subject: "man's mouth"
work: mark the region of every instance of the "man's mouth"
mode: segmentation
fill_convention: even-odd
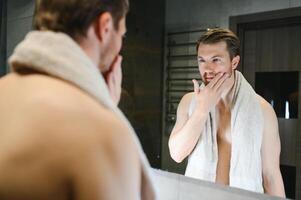
[[[215,76],[205,76],[205,80],[209,82],[210,81],[213,79],[214,79]]]

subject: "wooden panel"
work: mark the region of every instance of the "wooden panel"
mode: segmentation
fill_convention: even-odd
[[[272,28],[261,30],[257,30],[256,45],[256,71],[296,71],[300,70],[300,65],[301,57],[297,54],[300,52],[301,32],[301,25],[297,26],[290,26],[278,28]]]

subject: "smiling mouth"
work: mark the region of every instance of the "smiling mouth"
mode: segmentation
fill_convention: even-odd
[[[212,81],[210,80],[214,79],[215,76],[206,76],[205,79],[207,81]]]

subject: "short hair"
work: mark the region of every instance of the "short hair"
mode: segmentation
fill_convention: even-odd
[[[81,37],[86,36],[88,28],[89,28],[99,15],[105,12],[109,12],[112,16],[114,24],[114,28],[117,29],[120,21],[127,13],[129,9],[129,4],[128,0],[36,0],[36,8],[33,25],[34,29],[39,30],[48,30],[56,32],[62,32],[67,34],[73,38]]]
[[[227,49],[228,50],[231,60],[235,57],[235,56],[240,55],[240,41],[238,37],[231,31],[229,29],[217,28],[212,28],[214,29],[209,29],[201,36],[197,42],[197,46],[196,47],[197,51],[198,51],[200,44],[213,44],[224,41],[225,43],[226,41]]]

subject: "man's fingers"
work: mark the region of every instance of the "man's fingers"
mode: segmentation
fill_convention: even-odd
[[[198,82],[194,79],[192,81],[194,85],[194,91],[197,95],[199,92],[200,91]]]
[[[120,66],[122,62],[123,57],[120,55],[118,55],[116,59],[116,65]]]
[[[122,76],[122,70],[121,66],[122,60],[123,59],[122,56],[119,55],[118,58],[116,65],[116,72],[115,77],[117,82],[118,80],[118,84],[121,84]]]
[[[115,60],[113,61],[111,69],[106,75],[106,79],[108,84],[110,87],[110,89],[115,89],[116,87],[116,85],[121,85],[122,77],[121,64],[122,60],[122,56],[117,56]]]
[[[113,100],[116,104],[117,105],[119,101],[121,92],[122,73],[121,67],[122,57],[121,55],[118,55],[114,60],[109,71],[106,76],[107,83],[110,94]]]
[[[112,68],[111,71],[115,71],[119,69],[121,65],[122,60],[122,56],[118,55],[115,59],[112,64]]]
[[[229,73],[228,75],[227,73],[223,75],[213,87],[215,90],[218,90],[229,77]]]
[[[117,84],[116,83],[116,79],[114,73],[113,74],[112,72],[108,74],[107,84],[110,94],[110,95],[115,103],[118,104],[120,96],[120,89],[121,89],[119,85]]]
[[[109,88],[110,91],[114,86],[114,80],[113,73],[112,72],[108,74],[107,79],[107,84]]]
[[[218,81],[223,77],[223,73],[218,73],[209,83],[207,86],[211,88],[213,88]]]

